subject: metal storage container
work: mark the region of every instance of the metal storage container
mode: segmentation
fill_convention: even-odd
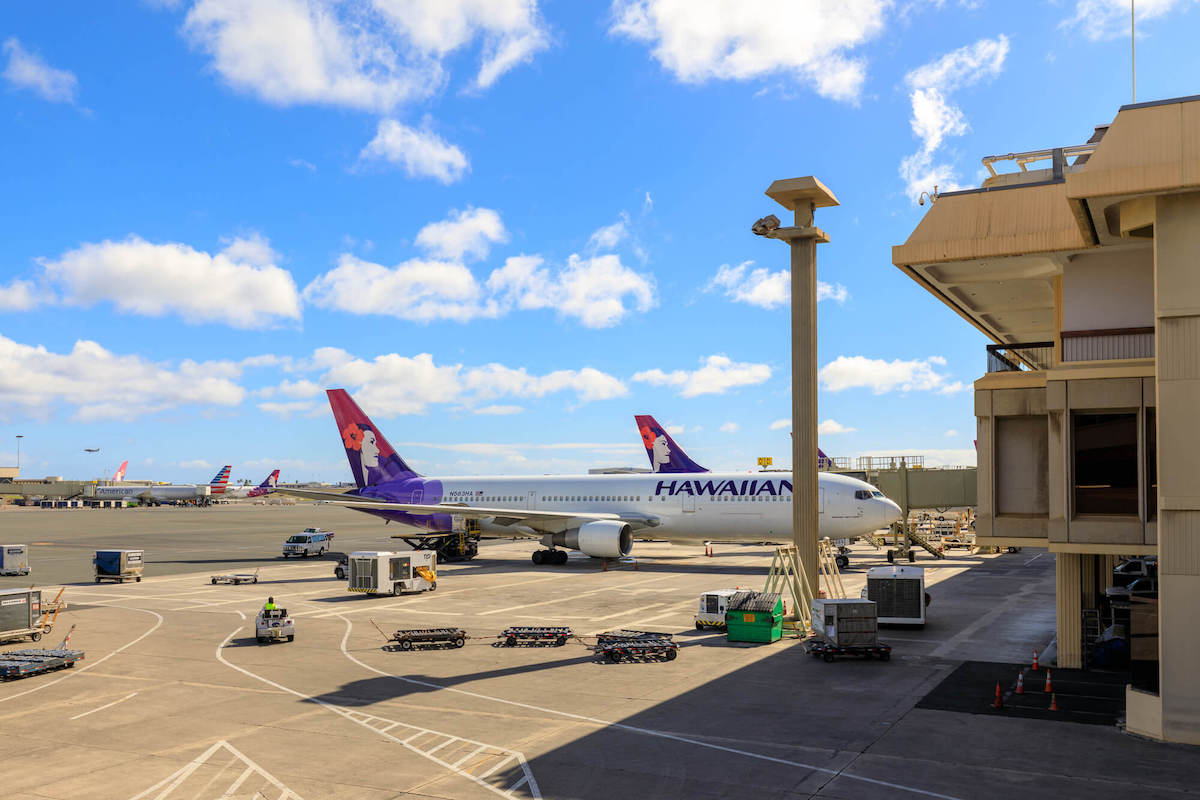
[[[812,600],[810,608],[813,630],[819,638],[839,647],[851,647],[874,646],[877,642],[877,626],[876,603],[868,600],[854,599],[835,599],[817,598]]]
[[[114,580],[122,583],[126,579],[132,579],[139,583],[142,576],[144,557],[144,550],[96,550],[93,562],[95,566],[95,580],[98,584],[102,580]]]
[[[41,591],[30,589],[0,589],[0,635],[10,634],[19,635],[36,627],[41,615]]]
[[[6,544],[0,546],[0,575],[12,575],[17,576],[30,574],[27,544]]]
[[[777,593],[763,593],[746,591],[737,593],[730,597],[726,607],[726,624],[729,641],[752,642],[773,642],[781,639],[783,610],[781,595]]]

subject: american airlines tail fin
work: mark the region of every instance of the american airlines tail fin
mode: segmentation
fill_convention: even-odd
[[[114,482],[124,481],[128,464],[128,460],[124,460],[120,465],[114,474],[111,479]]]
[[[231,465],[225,465],[214,477],[210,482],[210,496],[215,495],[221,495],[225,493],[228,483],[231,471]]]
[[[652,471],[658,473],[686,473],[709,472],[709,470],[695,463],[686,454],[675,442],[662,426],[650,415],[635,415],[635,420],[651,463]]]
[[[417,475],[392,448],[380,430],[365,414],[344,389],[330,389],[327,394],[356,484],[361,488]]]

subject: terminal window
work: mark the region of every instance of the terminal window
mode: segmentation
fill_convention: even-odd
[[[1145,410],[1146,428],[1145,440],[1146,444],[1146,506],[1148,519],[1157,519],[1158,492],[1157,477],[1156,446],[1157,440],[1156,409],[1151,407]]]
[[[1085,414],[1076,412],[1073,417],[1074,493],[1074,510],[1076,514],[1121,515],[1137,516],[1139,512],[1138,471],[1138,429],[1136,413]]]

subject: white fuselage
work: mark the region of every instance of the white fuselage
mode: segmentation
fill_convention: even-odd
[[[101,486],[95,488],[95,498],[102,500],[137,499],[158,502],[172,502],[202,499],[209,496],[209,485],[134,485],[132,486]]]
[[[441,502],[488,508],[590,513],[613,513],[628,518],[643,517],[659,521],[658,526],[635,528],[635,538],[681,541],[783,541],[792,539],[792,487],[789,473],[661,473],[657,474],[562,476],[427,478],[424,497],[393,498],[400,502],[438,502],[428,496],[432,483],[441,483]],[[818,475],[819,534],[824,537],[845,538],[866,535],[900,519],[900,508],[869,484],[846,476],[821,471]],[[484,526],[487,531],[502,532],[502,526]]]

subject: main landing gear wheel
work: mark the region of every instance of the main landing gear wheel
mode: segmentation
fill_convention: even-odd
[[[532,553],[531,558],[534,564],[539,565],[565,565],[568,560],[568,553],[564,550],[539,550]]]
[[[532,562],[536,565],[542,565],[544,562],[544,555],[545,551],[538,550],[533,552],[531,556]]]
[[[844,570],[848,568],[849,564],[849,558],[845,555],[839,555],[835,557],[835,562],[839,570]]]

